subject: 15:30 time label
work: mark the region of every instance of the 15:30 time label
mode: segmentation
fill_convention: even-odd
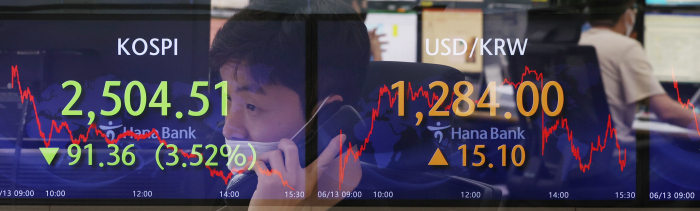
[[[146,110],[147,94],[144,85],[138,81],[132,81],[127,84],[123,95],[124,107],[127,112],[132,116],[139,116]],[[168,116],[168,108],[172,107],[168,100],[168,82],[162,80],[148,104],[148,107],[155,108],[161,108],[161,116]],[[103,93],[103,97],[113,100],[116,105],[110,110],[101,110],[100,114],[104,116],[111,116],[115,115],[121,110],[122,100],[118,95],[111,92],[110,89],[122,86],[121,81],[105,81]],[[192,87],[190,97],[199,99],[202,103],[202,108],[197,111],[189,110],[187,114],[191,116],[201,116],[207,113],[209,108],[209,101],[206,95],[197,92],[199,87],[205,87],[209,86],[209,81],[194,81]],[[83,115],[82,110],[72,110],[72,108],[79,99],[82,92],[82,88],[81,84],[73,80],[69,80],[62,84],[63,89],[69,86],[75,87],[75,94],[62,111],[61,115],[68,116],[78,116]],[[215,89],[221,89],[221,99],[222,105],[221,116],[227,116],[227,107],[228,85],[226,80],[215,84]],[[134,92],[138,92],[140,97],[139,105],[132,105],[131,97]],[[94,114],[90,111],[89,115],[93,118]],[[181,114],[178,112],[177,116],[181,119]]]

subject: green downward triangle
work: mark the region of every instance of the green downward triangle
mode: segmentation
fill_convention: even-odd
[[[40,150],[44,157],[47,162],[47,164],[51,165],[51,163],[57,153],[59,148],[57,147],[55,148],[40,148]]]

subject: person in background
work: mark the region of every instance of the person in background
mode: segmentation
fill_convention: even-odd
[[[376,32],[377,28],[367,32],[370,39],[370,45],[371,61],[383,61],[381,53],[385,51],[381,49],[381,46],[388,42],[383,42],[379,41],[379,38],[385,36],[385,34],[377,35]],[[353,7],[353,8],[360,16],[363,21],[365,21],[367,16],[368,0],[344,0],[349,4]]]
[[[593,0],[589,6],[590,15],[589,20],[592,29],[583,32],[579,41],[579,45],[589,45],[595,48],[600,66],[605,92],[617,133],[618,140],[623,143],[633,143],[636,139],[632,127],[638,104],[647,104],[660,120],[666,122],[683,127],[695,126],[693,111],[686,109],[667,95],[658,80],[654,77],[652,67],[641,44],[630,36],[634,28],[636,15],[638,10],[634,0]]]

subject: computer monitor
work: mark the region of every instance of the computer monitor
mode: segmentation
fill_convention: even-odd
[[[382,61],[392,61],[413,62],[417,62],[417,42],[418,28],[417,30],[418,21],[417,14],[414,12],[401,13],[391,12],[369,12],[365,22],[367,29],[371,31],[376,29],[376,35],[385,35],[378,39],[382,42],[387,42],[381,48],[383,49],[382,56]]]
[[[663,6],[678,5],[700,5],[700,0],[646,0],[646,4],[649,5],[659,5]]]
[[[647,13],[645,16],[645,32],[644,41],[649,61],[653,68],[655,76],[660,80],[669,82],[673,80],[672,73],[675,74],[675,80],[682,82],[700,82],[700,60],[696,59],[700,52],[700,43],[697,39],[700,35],[700,15],[673,14],[655,13]]]
[[[475,9],[424,9],[422,15],[422,35],[421,46],[422,62],[427,63],[441,64],[453,67],[463,72],[472,73],[477,73],[482,71],[483,60],[478,51],[471,55],[471,48],[473,48],[474,41],[478,38],[483,38],[483,14],[481,10]],[[461,52],[463,48],[468,48],[465,54],[456,54],[453,52],[448,55],[443,55],[440,53],[430,55],[426,46],[427,43],[431,52],[435,52],[437,46],[438,52],[447,52],[442,43],[443,38],[451,40],[443,42],[451,48],[457,48],[457,51]],[[455,39],[465,40],[466,44],[461,42],[457,44],[453,43]],[[436,39],[440,45],[436,46]]]

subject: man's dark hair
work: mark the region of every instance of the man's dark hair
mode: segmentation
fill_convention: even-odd
[[[280,84],[293,90],[299,95],[301,102],[305,102],[305,80],[318,80],[317,90],[319,98],[338,93],[348,103],[356,102],[359,96],[356,88],[364,82],[370,55],[369,40],[366,27],[352,7],[340,0],[254,0],[244,9],[232,16],[218,32],[215,37],[210,50],[210,61],[212,69],[217,70],[227,63],[232,62],[237,65],[243,64],[249,67],[249,74],[253,81],[260,83]],[[306,78],[307,59],[316,59],[318,67],[318,78]],[[307,34],[307,21],[317,21],[311,16],[323,16],[324,20],[318,20],[315,36]],[[317,58],[312,58],[307,53],[306,48],[311,47],[307,37],[316,37]]]
[[[348,4],[348,5],[352,5],[353,2],[356,1],[358,2],[358,4],[363,0],[341,0],[344,2]]]
[[[626,11],[635,1],[633,0],[592,0],[589,4],[589,21],[591,25],[596,26],[607,26],[611,27],[615,25]]]

